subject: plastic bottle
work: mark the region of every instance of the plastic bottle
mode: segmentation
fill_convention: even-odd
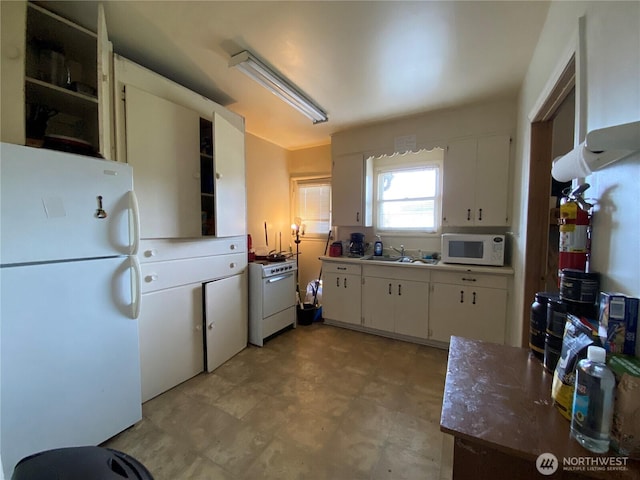
[[[374,248],[374,256],[379,256],[383,255],[383,244],[379,235],[376,235],[377,240],[375,241]]]
[[[589,346],[586,359],[581,360],[576,367],[576,375],[571,426],[571,434],[584,448],[597,453],[606,453],[609,449],[614,400],[615,377],[611,370],[605,365],[606,353],[602,347]]]

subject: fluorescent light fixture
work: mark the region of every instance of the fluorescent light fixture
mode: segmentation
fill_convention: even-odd
[[[314,124],[324,122],[328,120],[327,114],[288,82],[273,71],[249,52],[245,50],[231,57],[229,63],[229,67],[235,67],[293,107],[312,120]]]

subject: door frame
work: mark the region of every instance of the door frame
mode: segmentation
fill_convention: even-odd
[[[575,51],[570,57],[554,84],[532,116],[531,125],[530,157],[528,174],[529,182],[527,204],[526,251],[524,269],[523,299],[534,299],[535,293],[545,289],[545,279],[547,259],[548,229],[550,219],[549,202],[551,191],[551,180],[553,129],[553,119],[562,103],[574,88],[576,89],[576,132],[582,131],[577,127],[584,122],[579,121],[579,112],[582,111],[577,82],[577,66]],[[524,300],[522,316],[523,322],[521,345],[525,347],[529,344],[529,331],[527,327],[531,305]]]

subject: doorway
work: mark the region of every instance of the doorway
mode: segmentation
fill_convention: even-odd
[[[559,201],[563,189],[569,186],[571,182],[563,184],[554,180],[551,175],[551,170],[553,159],[565,154],[574,147],[576,61],[573,55],[548,97],[531,122],[531,138],[530,155],[526,248],[525,269],[524,273],[522,346],[527,346],[529,341],[529,319],[530,305],[537,291],[557,291],[557,264],[559,235],[557,222]]]

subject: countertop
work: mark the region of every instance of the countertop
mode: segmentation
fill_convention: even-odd
[[[400,268],[414,268],[447,271],[469,272],[494,274],[499,275],[513,275],[514,271],[512,267],[506,266],[501,267],[472,265],[446,264],[440,261],[436,264],[412,263],[384,261],[368,260],[369,256],[361,257],[355,257],[343,256],[339,257],[321,256],[318,258],[322,261],[345,263],[352,263],[362,265],[369,265],[386,266]]]
[[[440,425],[442,431],[474,444],[535,463],[538,456],[546,452],[553,453],[562,464],[564,457],[596,457],[604,456],[586,450],[570,437],[570,424],[556,409],[551,398],[552,375],[546,372],[540,362],[530,354],[528,349],[506,346],[453,336],[451,340]],[[639,463],[628,460],[628,471],[607,473],[599,478],[640,478]],[[613,456],[611,452],[605,456]]]

